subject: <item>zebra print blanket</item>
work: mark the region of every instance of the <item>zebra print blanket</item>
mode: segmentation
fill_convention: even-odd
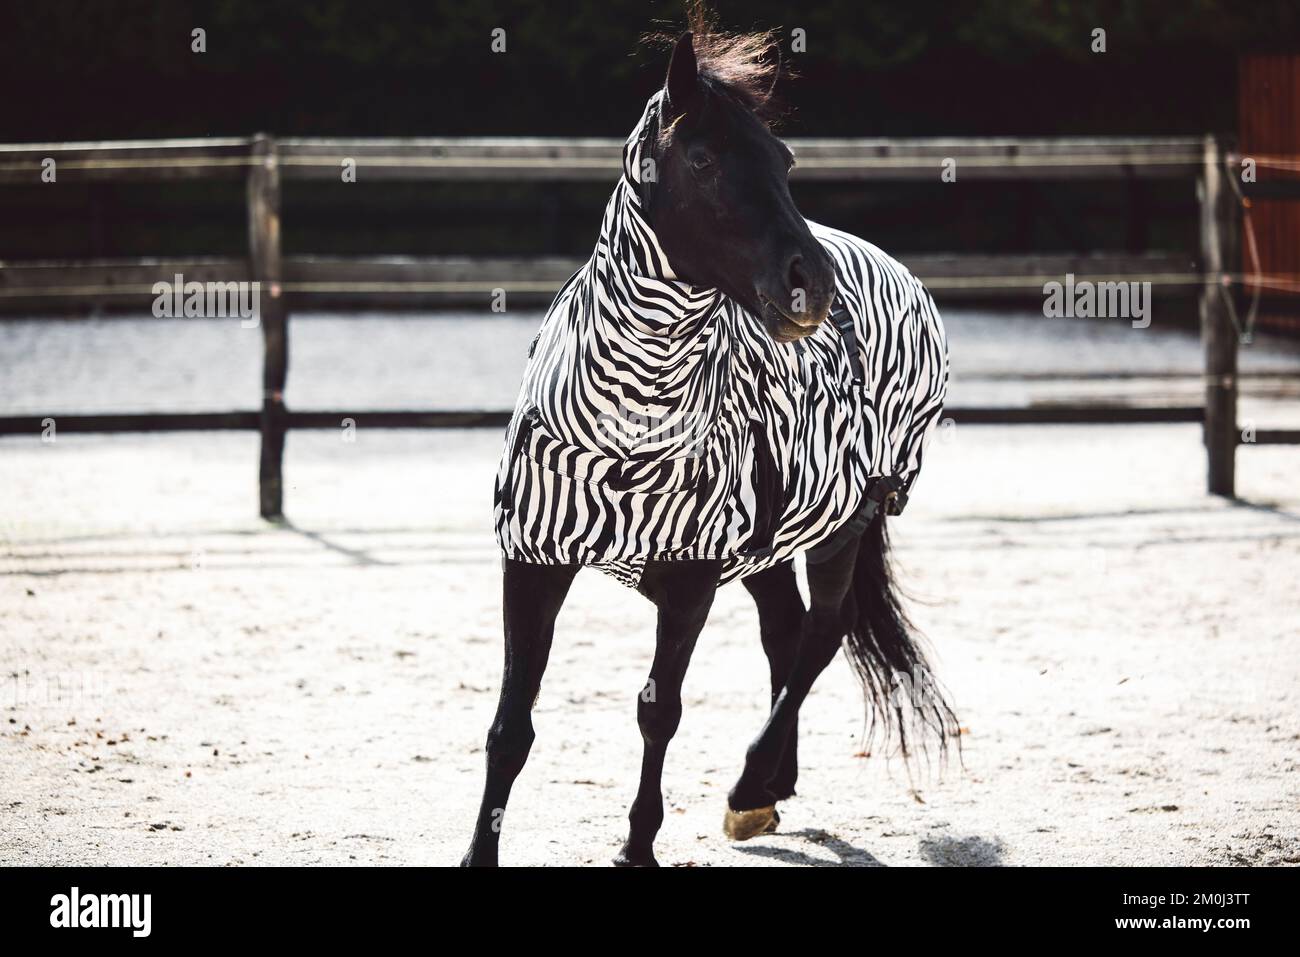
[[[838,304],[848,309],[856,336],[847,336],[829,320],[800,343],[778,345],[755,317],[715,289],[694,287],[676,278],[642,210],[639,193],[643,134],[659,108],[656,94],[624,147],[623,173],[608,203],[593,256],[559,291],[532,346],[495,486],[495,533],[506,557],[533,563],[575,563],[599,567],[635,588],[649,559],[723,559],[725,582],[766,568],[823,542],[856,513],[870,477],[893,475],[907,488],[919,469],[924,441],[941,414],[949,366],[943,326],[929,293],[904,267],[867,242],[836,230],[808,223],[836,264]],[[854,386],[854,369],[862,370],[864,385]]]

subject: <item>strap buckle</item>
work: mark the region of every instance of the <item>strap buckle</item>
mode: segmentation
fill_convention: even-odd
[[[883,509],[884,513],[889,516],[896,516],[901,514],[907,503],[908,497],[907,493],[901,482],[894,475],[886,475],[875,479],[867,491],[867,499],[875,504],[875,508]]]

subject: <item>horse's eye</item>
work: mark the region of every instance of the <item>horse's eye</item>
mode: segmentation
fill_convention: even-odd
[[[712,164],[711,158],[702,154],[698,154],[690,160],[693,169],[697,171],[702,171],[708,169]]]

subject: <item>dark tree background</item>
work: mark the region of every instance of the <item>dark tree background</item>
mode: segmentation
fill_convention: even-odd
[[[624,135],[662,78],[667,54],[639,43],[643,32],[681,28],[682,4],[647,0],[450,0],[275,3],[264,0],[41,0],[0,0],[1,143],[225,135]],[[1300,49],[1300,2],[1204,0],[978,0],[938,3],[909,0],[719,0],[714,5],[724,29],[782,28],[784,52],[801,79],[784,84],[788,135],[1197,134],[1235,129],[1237,55],[1246,51]],[[795,197],[809,217],[855,231],[896,251],[979,249],[987,251],[1193,248],[1194,197],[1178,184],[967,184],[941,192],[922,184],[870,189],[850,185],[799,183]],[[587,254],[608,186],[596,184],[359,184],[356,189],[297,183],[285,187],[285,251],[327,253]],[[243,253],[246,247],[241,184],[69,184],[63,189],[10,186],[0,197],[0,259]],[[206,30],[206,53],[191,52],[191,30]],[[491,52],[492,30],[506,30],[507,52]],[[789,49],[793,27],[806,33],[806,53]],[[1090,51],[1095,28],[1106,30],[1107,52]]]
[[[2,27],[5,106],[0,112],[0,141],[232,134],[266,130],[282,135],[622,134],[643,98],[659,82],[664,54],[638,47],[643,31],[682,22],[681,4],[643,0],[495,0],[275,3],[264,0],[84,0],[6,1]],[[892,0],[723,0],[714,5],[727,28],[784,27],[787,55],[804,78],[784,91],[794,107],[789,132],[835,135],[1194,132],[1233,126],[1236,54],[1244,50],[1295,47],[1300,31],[1300,5],[1294,0],[1117,0],[1086,2],[1003,0],[940,3]],[[789,54],[789,29],[804,28],[808,52]],[[490,32],[498,26],[507,30],[507,53],[490,52]],[[207,30],[207,53],[191,53],[190,30]],[[1107,53],[1090,52],[1091,30],[1107,30]]]

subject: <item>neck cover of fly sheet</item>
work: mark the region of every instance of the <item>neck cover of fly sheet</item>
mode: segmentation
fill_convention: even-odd
[[[657,123],[660,94],[655,94],[624,147],[623,174],[607,204],[593,257],[560,289],[533,343],[495,486],[495,534],[506,557],[530,563],[592,565],[636,588],[648,560],[722,559],[724,582],[759,571],[823,543],[856,514],[871,478],[891,475],[907,488],[918,471],[925,439],[940,417],[949,365],[943,326],[929,293],[905,268],[868,243],[845,233],[808,223],[835,263],[838,305],[851,317],[853,336],[828,321],[798,343],[777,344],[756,317],[717,290],[693,286],[676,278],[641,207],[642,159]]]

